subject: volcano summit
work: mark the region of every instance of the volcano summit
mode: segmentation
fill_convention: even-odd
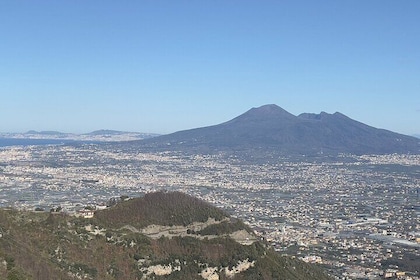
[[[224,151],[229,152],[272,152],[285,155],[305,155],[349,153],[354,154],[381,154],[404,153],[418,154],[420,150],[420,141],[414,137],[404,135],[381,129],[375,128],[354,120],[338,112],[331,114],[323,112],[316,114],[304,113],[296,116],[276,105],[271,104],[251,109],[243,114],[227,122],[212,126],[181,131],[137,142],[144,147],[161,150],[175,150],[192,151],[202,153],[207,153]]]

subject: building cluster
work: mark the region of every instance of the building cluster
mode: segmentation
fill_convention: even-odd
[[[346,155],[336,158],[315,159],[311,160],[281,159],[272,163],[258,164],[230,156],[190,155],[169,152],[151,153],[141,152],[110,145],[50,146],[9,147],[0,149],[0,206],[32,210],[36,209],[48,211],[59,208],[68,213],[83,213],[87,207],[105,206],[112,198],[124,196],[135,197],[147,192],[159,190],[179,190],[203,199],[246,221],[261,237],[272,243],[279,252],[296,256],[307,262],[318,263],[326,267],[338,279],[420,279],[417,262],[420,258],[420,155],[374,155],[358,156]],[[89,207],[86,215],[93,214]]]

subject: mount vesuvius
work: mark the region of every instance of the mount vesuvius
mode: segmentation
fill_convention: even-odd
[[[162,150],[178,150],[205,153],[219,152],[274,153],[286,155],[305,155],[349,153],[354,154],[380,154],[403,153],[420,154],[420,140],[414,137],[404,135],[381,129],[375,128],[354,120],[340,113],[329,114],[324,112],[317,114],[304,113],[296,116],[273,104],[251,109],[243,114],[227,122],[212,126],[181,131],[135,142],[144,148]]]

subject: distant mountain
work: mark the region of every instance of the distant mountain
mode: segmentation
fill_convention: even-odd
[[[54,212],[49,213],[0,209],[0,279],[64,279],[208,279],[250,279],[326,280],[330,279],[320,267],[305,263],[299,259],[280,255],[265,242],[260,240],[242,221],[232,218],[221,210],[196,198],[178,192],[170,193],[159,192],[122,202],[110,208],[96,212],[93,218],[87,219]]]
[[[139,139],[145,139],[155,137],[159,135],[157,134],[149,133],[129,132],[113,130],[109,130],[104,129],[100,130],[97,130],[86,134],[84,135],[93,136],[105,136],[103,137],[112,136],[119,136],[126,135],[138,138]]]
[[[109,130],[104,129],[100,130],[97,130],[86,134],[89,135],[118,135],[128,133],[128,132],[119,131],[113,130]]]
[[[218,151],[256,153],[277,153],[287,155],[298,155],[335,154],[343,153],[362,154],[420,153],[420,141],[413,137],[392,132],[387,130],[375,128],[354,120],[340,113],[329,114],[324,112],[317,114],[304,113],[298,116],[293,115],[276,105],[265,105],[258,108],[253,108],[241,115],[229,121],[218,125],[182,131],[135,143],[141,147],[153,149],[176,150],[192,151],[206,153]]]
[[[65,133],[57,131],[40,131],[30,130],[23,134],[37,135],[50,136],[60,136],[67,135],[67,133]]]

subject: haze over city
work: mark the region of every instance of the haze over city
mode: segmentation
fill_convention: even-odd
[[[1,1],[0,6],[0,31],[2,38],[0,45],[0,119],[0,132],[24,132],[30,130],[53,130],[82,133],[104,128],[117,130],[166,133],[224,122],[250,109],[264,104],[277,104],[295,115],[305,112],[339,112],[372,126],[410,135],[420,133],[420,35],[418,27],[419,1],[413,1],[339,1],[266,1],[262,2],[248,1],[127,1],[122,3],[110,1]]]

